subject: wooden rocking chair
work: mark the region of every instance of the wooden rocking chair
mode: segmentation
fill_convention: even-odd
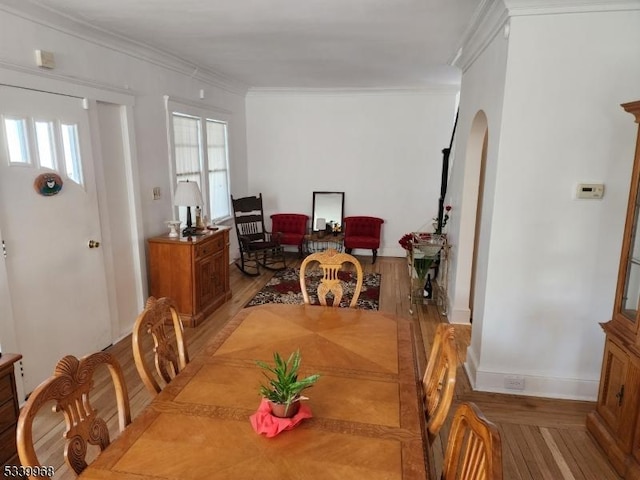
[[[235,265],[246,275],[255,276],[259,275],[261,266],[269,270],[282,270],[287,267],[284,252],[277,236],[273,236],[265,228],[262,198],[261,192],[258,196],[246,197],[236,199],[231,195],[234,213],[234,217],[240,252],[240,257]]]

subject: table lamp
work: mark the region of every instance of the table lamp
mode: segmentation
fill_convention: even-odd
[[[196,182],[189,182],[188,180],[183,182],[178,182],[174,197],[174,206],[187,206],[187,220],[186,227],[182,232],[182,236],[189,236],[196,235],[197,230],[195,226],[192,225],[191,210],[191,206],[201,206],[204,204],[201,192]]]

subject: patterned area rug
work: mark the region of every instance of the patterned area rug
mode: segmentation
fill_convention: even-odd
[[[299,281],[299,269],[288,268],[281,271],[276,272],[273,277],[245,306],[246,307],[270,303],[293,304],[300,304],[304,303]],[[378,310],[380,290],[381,274],[364,274],[363,286],[356,306],[361,309]],[[356,284],[355,276],[350,272],[340,271],[339,276],[343,283],[344,294],[339,307],[348,307]],[[319,270],[307,270],[307,286],[311,303],[319,305],[319,301],[315,293],[323,272]]]

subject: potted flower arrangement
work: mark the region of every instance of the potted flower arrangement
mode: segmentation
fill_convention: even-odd
[[[270,402],[272,414],[277,417],[286,418],[292,417],[298,412],[300,405],[300,400],[307,398],[300,395],[302,391],[312,386],[319,378],[320,374],[314,374],[298,380],[298,373],[301,361],[300,351],[298,350],[290,355],[285,362],[278,352],[274,352],[274,367],[262,361],[256,361],[256,364],[264,370],[264,374],[268,381],[268,385],[262,384],[260,388],[260,395]]]

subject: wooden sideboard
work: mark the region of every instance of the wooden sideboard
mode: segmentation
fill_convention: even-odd
[[[18,354],[4,353],[0,358],[0,464],[4,473],[4,465],[12,466],[16,466],[20,465],[17,454],[16,439],[16,425],[19,414],[19,409],[14,371],[14,364],[23,357]]]
[[[201,236],[172,238],[167,235],[148,239],[148,251],[150,282],[150,294],[158,298],[169,297],[173,299],[185,326],[194,327],[201,323],[205,318],[232,296],[229,281],[229,227],[221,227],[216,231],[207,231]]]

